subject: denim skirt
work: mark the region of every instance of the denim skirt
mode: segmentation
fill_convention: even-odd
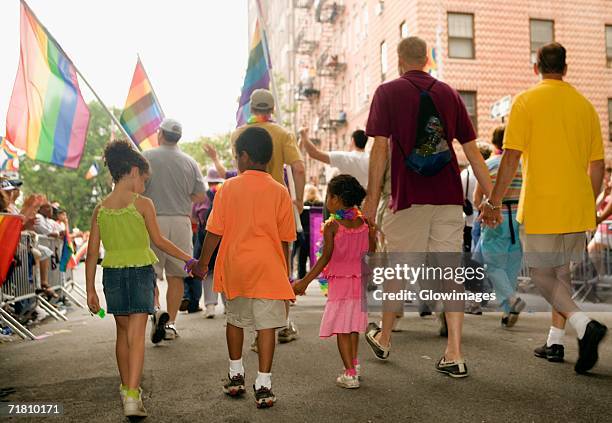
[[[103,288],[109,314],[122,315],[141,313],[154,314],[154,291],[156,283],[156,276],[152,265],[142,267],[106,268],[103,269]]]

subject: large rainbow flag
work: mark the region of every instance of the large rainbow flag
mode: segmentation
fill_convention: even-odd
[[[80,91],[75,67],[56,41],[38,20],[29,7],[22,0],[20,16],[20,58],[17,75],[11,98],[7,115],[7,136],[17,148],[24,149],[29,158],[69,168],[77,168],[84,150],[89,120],[89,111]]]
[[[154,92],[140,59],[138,59],[128,95],[124,109],[120,117],[120,123],[141,150],[146,150],[158,146],[157,131],[164,117],[163,112]]]
[[[13,261],[15,252],[19,242],[23,222],[19,216],[0,214],[0,287],[5,282],[9,268]]]
[[[16,172],[19,168],[19,153],[17,149],[10,143],[6,137],[0,136],[0,171]]]
[[[236,118],[238,127],[245,124],[250,116],[250,97],[253,91],[260,88],[269,89],[270,85],[270,66],[266,59],[267,53],[264,53],[266,48],[265,37],[263,33],[264,38],[262,41],[262,31],[260,31],[259,19],[256,24],[252,40],[247,70],[245,77]]]

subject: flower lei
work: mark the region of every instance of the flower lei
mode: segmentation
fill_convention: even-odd
[[[362,213],[357,207],[353,207],[348,209],[341,209],[330,215],[329,219],[326,222],[334,220],[354,220],[362,217]]]
[[[270,122],[274,122],[274,120],[271,115],[252,115],[247,119],[247,124],[252,124]]]

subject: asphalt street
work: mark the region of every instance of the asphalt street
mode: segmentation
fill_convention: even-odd
[[[178,323],[180,338],[157,346],[147,343],[143,382],[144,402],[152,422],[396,422],[400,421],[471,422],[612,422],[612,337],[606,338],[600,350],[601,358],[591,375],[582,376],[574,374],[573,365],[577,356],[577,344],[570,329],[566,338],[566,363],[556,364],[533,357],[532,349],[544,342],[549,325],[547,313],[524,313],[515,328],[506,331],[499,326],[499,313],[486,313],[482,316],[466,315],[464,334],[464,353],[470,373],[468,378],[455,380],[435,372],[434,365],[444,349],[445,340],[437,335],[438,321],[409,313],[400,323],[401,332],[394,334],[391,356],[386,363],[376,360],[362,338],[360,348],[363,377],[360,390],[345,390],[334,385],[342,366],[334,339],[319,340],[318,329],[325,300],[314,283],[306,297],[301,297],[290,313],[298,325],[300,337],[297,341],[277,347],[273,371],[273,389],[279,400],[272,409],[256,410],[252,389],[241,399],[226,398],[220,390],[227,371],[224,318],[221,306],[215,319],[204,319],[203,314],[181,314]],[[53,421],[86,422],[124,422],[117,388],[119,383],[114,356],[114,324],[111,315],[101,320],[78,308],[69,313],[69,322],[47,322],[33,329],[37,335],[50,335],[38,341],[17,341],[0,345],[0,388],[14,388],[15,392],[1,400],[12,402],[54,402],[63,404],[64,414]],[[257,370],[257,356],[245,346],[244,355],[248,386],[253,384]],[[593,315],[612,328],[612,313],[598,313]],[[39,421],[37,417],[18,421]]]

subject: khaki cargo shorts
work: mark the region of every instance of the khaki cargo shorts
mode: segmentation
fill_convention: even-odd
[[[226,309],[227,323],[240,328],[248,328],[252,327],[256,330],[270,329],[274,329],[286,326],[287,322],[286,300],[281,300],[263,299],[253,298],[237,297],[226,302]]]
[[[526,234],[522,224],[520,232],[520,237],[523,247],[525,257],[528,267],[533,268],[547,268],[556,267],[569,264],[571,262],[581,262],[584,257],[586,246],[586,232],[558,234]]]
[[[157,216],[161,234],[176,245],[180,249],[189,254],[193,254],[193,235],[190,218],[186,216]],[[184,271],[185,263],[168,255],[157,248],[151,242],[151,247],[160,262],[154,264],[154,268],[158,280],[164,280],[164,272],[166,277],[177,277],[184,278],[189,275]]]

